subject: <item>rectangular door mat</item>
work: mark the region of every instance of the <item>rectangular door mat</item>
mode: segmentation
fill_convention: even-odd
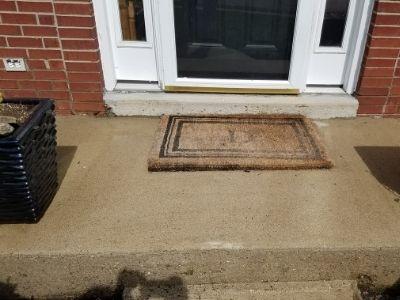
[[[316,129],[313,123],[305,117],[296,115],[280,115],[276,116],[264,115],[238,115],[234,116],[162,116],[160,127],[148,161],[148,171],[190,171],[213,170],[249,170],[330,168],[333,164],[328,160],[325,150],[321,143]]]

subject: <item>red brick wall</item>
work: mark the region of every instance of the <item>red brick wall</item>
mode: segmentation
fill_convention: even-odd
[[[375,4],[366,51],[357,92],[360,104],[359,113],[361,115],[369,114],[385,116],[400,116],[400,0],[378,0]]]
[[[25,57],[28,68],[28,72],[5,72],[2,60],[0,62],[0,91],[7,97],[28,97],[51,98],[56,100],[57,112],[65,114],[80,112],[100,112],[104,110],[103,95],[103,82],[93,9],[91,0],[75,0],[71,1],[53,0],[30,1],[10,0],[0,0],[0,59],[7,57]]]

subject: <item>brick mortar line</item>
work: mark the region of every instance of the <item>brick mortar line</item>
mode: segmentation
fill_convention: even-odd
[[[378,36],[380,38],[384,37],[382,38],[396,39],[400,39],[400,37],[386,36]],[[371,38],[375,38],[376,36],[372,34],[374,33],[372,32],[368,32],[368,37]]]
[[[376,24],[375,22],[371,21],[371,27],[372,25],[371,29],[372,28],[380,26],[393,27],[400,27],[400,25],[394,24]]]
[[[64,40],[68,41],[72,40],[75,41],[73,40],[78,41],[88,41],[97,40],[97,38],[95,37],[93,38],[60,38],[60,40]]]
[[[390,59],[390,57],[384,58],[376,57],[370,58],[372,57],[367,57],[367,60],[374,59],[389,60],[394,60],[398,59],[395,57],[391,57]],[[392,68],[390,67],[385,67],[388,68]]]
[[[12,50],[42,50],[46,51],[47,50],[52,51],[57,50],[63,52],[69,52],[67,51],[86,53],[97,52],[100,50],[98,49],[93,50],[83,49],[63,49],[62,47],[54,48],[47,48],[41,47],[43,48],[31,47],[27,48],[23,47],[0,47],[1,50],[7,49]],[[56,59],[54,58],[49,58],[52,59]],[[52,38],[56,38],[58,37],[54,37]]]
[[[9,14],[13,15],[17,14],[28,15],[55,15],[54,13],[45,11],[47,12],[34,11],[30,12],[22,11],[6,11],[0,10],[0,14]]]
[[[62,51],[69,52],[67,51],[77,52],[88,53],[93,52],[97,52],[100,50],[98,49],[93,50],[83,49],[65,49]]]
[[[32,39],[57,39],[58,37],[58,35],[51,35],[47,36],[41,35],[19,35],[21,36],[15,35],[0,35],[3,37],[9,39],[7,38],[25,39],[23,38]],[[97,38],[60,38],[60,40],[71,41],[88,41],[97,40]]]
[[[375,11],[373,12],[377,15],[386,16],[399,16],[400,14],[400,13],[396,12],[387,12]]]
[[[397,68],[400,68],[400,49],[399,49],[395,64],[392,78],[391,83],[389,87],[389,92],[386,99],[385,103],[383,107],[383,112],[382,110],[383,115],[385,115],[386,109],[388,105],[388,103],[390,99],[393,95],[392,94],[392,88],[394,87],[394,83],[396,78],[396,72]]]
[[[58,24],[58,19],[55,12],[55,8],[54,1],[52,0],[51,3],[53,11],[54,21],[54,25],[56,30],[61,53],[61,60],[63,61],[63,65],[64,69],[63,71],[65,75],[65,80],[67,87],[69,98],[68,105],[70,113],[75,114],[77,114],[76,113],[73,108],[73,100],[68,74],[66,69],[66,65],[64,53],[62,46]]]
[[[72,62],[81,63],[92,63],[90,64],[94,63],[93,64],[99,63],[102,61],[100,60],[93,61],[79,60],[80,61],[76,60],[63,60],[68,63]],[[97,73],[95,72],[89,72],[92,73]],[[52,60],[56,60],[58,59],[54,59]],[[96,72],[98,73],[101,71]],[[81,71],[76,71],[79,72]],[[59,60],[61,60],[60,58]]]
[[[23,49],[34,50],[60,50],[60,48],[59,47],[53,48],[55,47],[50,48],[42,47],[26,46],[25,48],[22,46],[9,46],[7,47],[0,47],[0,49],[7,49],[14,50],[18,49],[23,50]]]
[[[43,15],[52,15],[57,16],[84,17],[93,17],[94,15],[94,13],[88,14],[60,13],[55,12],[54,7],[53,5],[53,12],[49,11],[24,11],[14,10],[16,11],[8,10],[0,10],[0,14],[10,14],[15,15],[17,12],[17,14],[28,15],[36,15],[34,14]],[[52,2],[47,2],[50,3],[54,3]],[[35,2],[31,2],[29,3],[33,3]]]
[[[384,24],[375,24],[374,27],[377,27],[382,28],[380,27],[389,28],[400,28],[400,23],[399,25],[387,24],[388,25]]]
[[[87,27],[71,26],[60,26],[57,28],[66,29],[93,29],[91,30],[96,29],[96,26]]]
[[[383,49],[381,50],[386,49],[396,49],[397,51],[398,47],[375,47],[377,46],[372,47],[369,45],[366,46],[370,49]]]
[[[385,38],[386,39],[396,39],[400,40],[400,35],[399,37],[387,36],[374,35],[373,38],[377,38],[381,39]]]
[[[88,2],[90,1],[79,0],[71,1],[72,0],[68,1],[64,1],[60,0],[62,1],[57,1],[57,3],[66,4],[76,4],[85,5],[93,3],[91,2],[93,1]]]
[[[373,35],[370,33],[368,34],[372,37],[370,38],[384,38],[397,40],[400,39],[400,36],[379,36]]]
[[[94,17],[94,13],[88,14],[78,14],[74,13],[76,14],[68,13],[70,14],[59,13],[55,13],[55,16],[66,17],[82,17],[86,18],[90,17]]]

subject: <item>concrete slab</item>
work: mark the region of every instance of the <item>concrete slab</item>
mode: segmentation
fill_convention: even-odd
[[[292,281],[354,279],[360,274],[368,274],[381,283],[392,283],[400,277],[400,178],[400,120],[360,118],[353,120],[333,120],[317,122],[335,167],[330,170],[233,172],[147,173],[146,160],[158,122],[158,118],[105,118],[72,117],[58,119],[61,186],[50,208],[38,225],[0,225],[0,281],[16,284],[16,290],[23,295],[46,295],[72,291],[79,293],[93,286],[115,286],[118,282],[118,274],[125,269],[138,271],[147,278],[165,278],[178,275],[186,284],[272,281]]]
[[[159,116],[163,114],[261,114],[301,114],[313,118],[322,119],[355,117],[357,113],[358,105],[357,99],[350,95],[344,93],[340,94],[336,93],[332,94],[305,93],[297,96],[273,95],[252,95],[218,94],[186,93],[145,92],[123,91],[105,92],[104,98],[106,103],[117,116]]]
[[[355,282],[349,281],[334,281],[330,282],[303,282],[248,284],[212,285],[188,286],[189,295],[188,299],[206,299],[210,300],[215,299],[224,300],[232,299],[255,300],[259,299],[268,300],[285,300],[289,299],[304,300],[354,300],[358,293]]]
[[[158,287],[151,287],[139,286],[135,288],[125,289],[123,294],[124,296],[123,300],[134,300],[145,299],[154,300],[158,299],[195,300],[230,300],[234,299],[249,300],[286,300],[290,299],[301,300],[353,300],[358,299],[359,292],[354,281],[332,281],[330,282],[298,282],[276,283],[240,284],[215,284],[191,285],[184,288],[171,291]]]

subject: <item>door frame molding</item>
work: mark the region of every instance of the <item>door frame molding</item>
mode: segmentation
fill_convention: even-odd
[[[162,25],[159,18],[160,14],[159,5],[157,4],[158,0],[150,0],[152,9],[153,25],[153,32],[154,34],[153,39],[154,47],[156,58],[156,64],[158,76],[158,84],[161,90],[163,87],[164,79],[165,77],[164,72],[164,66],[162,60],[162,55],[163,51],[162,42],[161,31]]]
[[[166,86],[189,87],[194,86],[210,88],[254,88],[277,89],[298,89],[302,92],[306,87],[306,80],[308,56],[311,46],[313,19],[309,17],[309,11],[313,11],[313,7],[315,0],[298,0],[298,6],[293,43],[292,55],[290,65],[289,80],[249,80],[190,78],[178,78],[177,73],[176,45],[175,40],[175,32],[173,16],[173,0],[158,0],[159,10],[163,12],[153,18],[159,20],[160,24],[168,24],[168,26],[161,26],[160,41],[162,48],[161,54],[164,73],[164,79],[161,85],[164,90]]]
[[[361,69],[367,41],[375,0],[367,0],[363,1],[357,1],[356,6],[354,20],[356,26],[353,26],[353,31],[350,36],[349,51],[348,59],[346,60],[344,74],[344,81],[343,88],[346,93],[353,94],[356,90]]]
[[[346,67],[344,81],[344,89],[349,95],[355,91],[360,71],[370,23],[373,9],[374,0],[366,0],[364,1],[357,1],[358,6],[356,18],[356,24],[359,25],[354,27],[349,45],[350,54],[346,63]],[[113,91],[117,84],[117,79],[115,69],[115,65],[111,43],[111,34],[109,26],[109,18],[105,3],[111,0],[93,0],[94,16],[95,16],[99,45],[105,88],[108,91]],[[159,83],[160,87],[164,88],[166,80],[165,72],[166,68],[164,58],[166,47],[162,31],[163,27],[160,17],[160,4],[165,3],[165,0],[151,0],[154,32],[153,40],[156,56]],[[303,51],[307,51],[309,55],[304,55],[305,59],[299,63],[303,64],[304,79],[306,76],[310,57],[313,45],[310,40],[310,44],[305,46]],[[305,1],[315,4],[315,0],[298,0]]]
[[[117,80],[115,68],[115,62],[113,56],[113,52],[111,44],[111,34],[109,26],[109,14],[107,10],[105,1],[110,1],[108,0],[93,0],[94,15],[96,23],[97,35],[99,46],[103,74],[105,89],[108,91],[113,91],[117,84]]]

